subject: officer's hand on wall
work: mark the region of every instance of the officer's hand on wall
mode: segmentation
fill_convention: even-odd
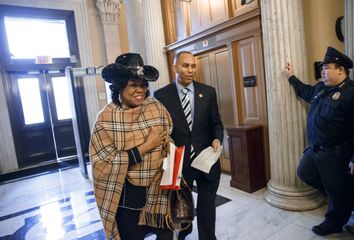
[[[287,78],[290,78],[293,74],[294,76],[293,71],[293,66],[289,63],[287,63],[284,70],[284,73]]]

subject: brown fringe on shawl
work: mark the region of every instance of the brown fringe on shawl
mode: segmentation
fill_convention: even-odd
[[[165,217],[166,217],[168,210],[168,190],[160,190],[160,180],[156,181],[149,187],[147,195],[147,199],[145,207],[140,211],[139,221],[139,225],[147,225],[153,227],[160,228],[164,228]]]

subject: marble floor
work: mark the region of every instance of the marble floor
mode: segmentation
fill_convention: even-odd
[[[0,184],[0,240],[20,240],[24,239],[31,240],[51,240],[58,239],[69,240],[73,239],[82,240],[104,240],[104,236],[93,194],[91,180],[82,177],[78,168],[75,167],[41,174],[11,181]],[[221,183],[218,191],[217,208],[216,235],[219,240],[286,240],[331,239],[354,239],[354,235],[346,231],[339,234],[334,234],[326,238],[319,237],[312,233],[311,226],[321,223],[326,206],[312,211],[301,212],[285,211],[271,206],[264,201],[263,196],[266,188],[251,194],[229,187],[230,176],[222,174]],[[191,235],[186,238],[192,240],[197,239],[197,231],[196,226]],[[155,239],[154,235],[145,238],[149,240]],[[351,220],[354,220],[354,215]]]

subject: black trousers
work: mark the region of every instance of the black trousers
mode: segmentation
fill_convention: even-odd
[[[308,147],[304,152],[304,153],[297,170],[297,175],[307,184],[317,189],[323,193],[328,197],[328,210],[327,210],[325,222],[335,226],[344,226],[350,218],[354,201],[354,176],[351,175],[348,167],[352,153],[352,149],[338,149],[327,152],[318,150]]]
[[[218,190],[220,179],[220,175],[216,178],[211,180],[206,178],[202,173],[196,178],[185,178],[186,182],[192,189],[193,185],[193,181],[196,180],[198,193],[196,209],[197,211],[198,239],[201,240],[216,240],[215,232],[216,210],[216,203],[215,203],[217,188]],[[192,224],[190,227],[183,231],[179,233],[179,239],[183,239],[192,232]]]
[[[172,231],[166,227],[162,229],[160,228],[154,228],[146,225],[138,226],[140,210],[132,210],[124,208],[118,208],[116,219],[117,225],[119,230],[120,236],[122,240],[143,240],[148,233],[152,233],[157,235],[156,240],[173,240],[173,231]]]

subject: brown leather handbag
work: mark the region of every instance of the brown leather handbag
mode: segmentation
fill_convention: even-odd
[[[189,223],[187,227],[193,222],[194,218],[194,201],[191,189],[190,189],[184,179],[181,179],[180,190],[170,190],[169,197],[169,212],[167,218],[167,224],[170,229],[175,230],[182,230],[181,224]]]

